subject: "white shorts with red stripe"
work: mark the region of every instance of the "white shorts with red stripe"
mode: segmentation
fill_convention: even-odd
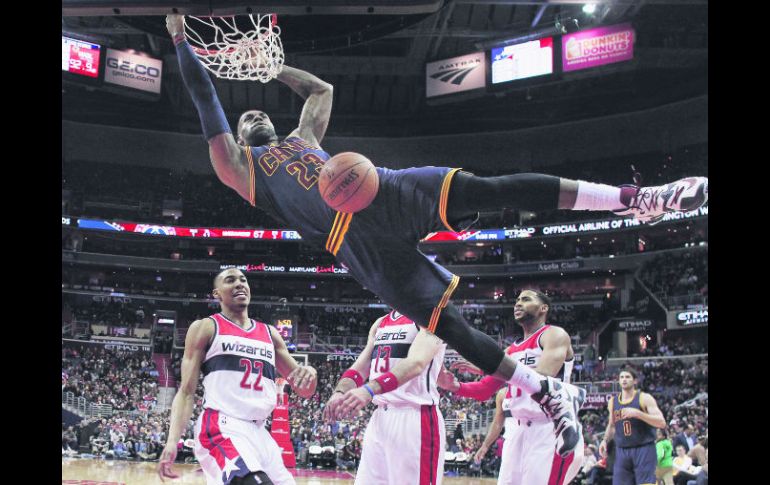
[[[362,448],[362,454],[355,480],[355,485],[440,485],[443,478],[445,441],[445,426],[443,417],[437,406],[424,405],[420,406],[399,407],[380,405],[374,412],[366,428]]]
[[[527,424],[527,421],[512,418],[506,420],[505,439],[502,452],[502,460],[498,480],[498,485],[567,485],[577,474],[583,462],[584,446],[582,435],[578,444],[574,451],[565,458],[561,458],[555,451],[556,445],[556,439],[552,422],[548,421]],[[508,423],[514,423],[509,430]]]
[[[284,465],[279,446],[264,427],[264,422],[259,423],[234,418],[212,409],[205,409],[196,422],[194,453],[204,471],[207,485],[228,485],[233,478],[244,476],[251,472],[264,471],[275,485],[295,485],[295,481]]]

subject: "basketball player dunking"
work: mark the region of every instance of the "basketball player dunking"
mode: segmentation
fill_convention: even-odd
[[[620,394],[614,396],[608,403],[609,418],[604,438],[600,444],[599,451],[603,457],[607,457],[607,444],[614,436],[616,449],[616,453],[613,471],[613,485],[655,485],[657,481],[656,475],[657,457],[655,428],[666,428],[666,421],[654,398],[649,394],[636,389],[637,375],[633,369],[624,369],[619,374]]]
[[[510,417],[505,422],[505,436],[498,485],[566,485],[577,475],[583,460],[583,437],[579,432],[577,447],[564,458],[553,450],[558,449],[549,418],[535,401],[529,398],[518,388],[510,384],[499,410]],[[523,338],[507,347],[506,353],[518,362],[534,369],[540,374],[554,377],[568,384],[574,362],[574,356],[569,336],[565,330],[545,323],[551,303],[549,298],[539,291],[523,290],[517,298],[514,309],[514,318],[524,332]],[[440,386],[460,396],[486,400],[504,383],[489,377],[473,383],[459,383],[452,373],[442,373],[439,379]],[[478,372],[476,368],[462,362],[457,362],[451,367],[465,371]],[[485,444],[492,444],[499,434],[499,428],[493,426],[490,435],[497,429],[495,436],[487,436]]]
[[[370,330],[367,345],[352,366],[341,377],[324,409],[324,416],[328,421],[352,416],[372,401],[377,405],[364,434],[361,459],[355,479],[355,485],[441,485],[443,477],[445,440],[445,428],[442,414],[438,407],[440,396],[435,382],[442,367],[446,345],[433,334],[418,326],[406,316],[393,311],[374,322]]]
[[[299,232],[306,243],[327,250],[349,269],[351,275],[392,307],[429,330],[486,373],[508,381],[543,405],[557,430],[560,452],[566,456],[578,443],[577,426],[571,402],[574,397],[563,385],[509,359],[489,336],[471,327],[449,301],[460,279],[418,251],[417,243],[432,231],[465,229],[476,220],[479,211],[513,208],[535,210],[564,209],[614,211],[654,220],[668,212],[698,208],[708,199],[708,179],[693,177],[660,187],[614,187],[537,174],[521,174],[498,177],[481,177],[445,167],[426,167],[394,170],[378,167],[379,190],[371,206],[355,214],[335,212],[324,203],[316,186],[320,169],[329,156],[320,146],[329,123],[333,86],[306,72],[285,65],[277,78],[305,100],[297,128],[280,141],[268,116],[259,110],[248,111],[239,118],[237,138],[233,136],[211,80],[184,37],[184,17],[169,14],[166,26],[175,44],[183,80],[198,111],[214,170],[221,181],[248,201]]]
[[[238,269],[227,269],[218,274],[214,281],[213,296],[221,303],[221,312],[193,322],[187,333],[181,368],[181,384],[172,404],[171,421],[167,442],[160,459],[158,470],[161,479],[179,477],[172,469],[177,452],[177,444],[192,415],[196,390],[201,370],[203,374],[204,397],[203,410],[196,423],[194,452],[205,474],[207,485],[255,485],[259,484],[292,485],[296,482],[283,464],[280,448],[264,427],[265,419],[270,416],[276,404],[276,371],[285,378],[295,392],[302,397],[310,397],[316,389],[316,371],[310,366],[299,366],[291,356],[279,332],[273,327],[249,318],[247,311],[250,298],[250,289],[245,276]]]

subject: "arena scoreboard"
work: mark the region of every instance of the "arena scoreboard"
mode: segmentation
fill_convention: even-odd
[[[96,79],[99,75],[101,49],[100,45],[71,38],[62,36],[62,71],[85,77]]]
[[[491,51],[491,84],[496,84],[539,76],[553,74],[553,37],[546,37],[538,40],[494,48]]]

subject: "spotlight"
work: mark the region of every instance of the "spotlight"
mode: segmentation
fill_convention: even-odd
[[[587,3],[589,4],[585,4],[582,8],[582,11],[587,14],[593,14],[596,10],[596,4],[591,3]]]

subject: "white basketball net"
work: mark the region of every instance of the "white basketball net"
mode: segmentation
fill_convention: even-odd
[[[185,17],[191,22],[185,22],[185,36],[196,54],[206,69],[213,73],[217,78],[236,80],[257,80],[265,84],[275,78],[282,70],[284,63],[284,54],[280,37],[280,28],[277,24],[275,14],[252,14],[248,16],[254,28],[243,32],[236,26],[235,17]],[[200,30],[203,24],[214,30],[214,38],[208,42],[194,29]]]

